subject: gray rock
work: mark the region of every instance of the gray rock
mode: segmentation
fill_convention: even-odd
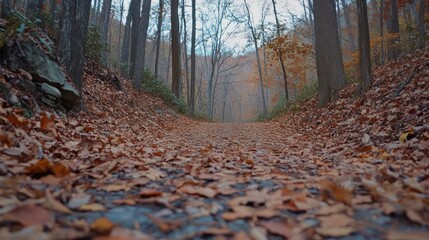
[[[62,95],[61,96],[61,92],[58,89],[58,88],[52,86],[46,83],[42,83],[41,86],[41,90],[46,94],[55,98],[60,99]]]
[[[43,97],[41,98],[42,102],[43,102],[49,106],[54,107],[56,107],[58,103],[54,100],[52,100],[46,97]]]
[[[24,64],[23,68],[27,71],[33,76],[33,81],[41,83],[45,83],[49,85],[58,89],[61,95],[61,98],[66,108],[70,108],[80,105],[80,95],[78,91],[71,84],[66,81],[66,77],[61,68],[45,54],[32,42],[28,41],[21,43],[21,47],[23,55]]]

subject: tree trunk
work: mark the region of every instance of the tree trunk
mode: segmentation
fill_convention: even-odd
[[[248,19],[248,27],[250,28],[252,36],[255,49],[256,58],[257,60],[258,70],[260,83],[260,87],[261,91],[263,108],[264,119],[267,119],[268,115],[268,112],[265,97],[263,83],[263,78],[262,73],[261,62],[258,50],[257,37],[254,29],[251,23],[251,15],[249,7],[246,0],[244,0],[245,5],[247,13]]]
[[[58,56],[65,67],[70,77],[75,83],[78,90],[81,91],[83,86],[84,55],[85,49],[85,41],[88,29],[90,9],[91,7],[91,1],[71,0],[62,0],[62,9],[61,32],[59,37],[58,48],[57,46]]]
[[[110,14],[111,10],[112,0],[104,0],[100,19],[98,26],[99,26],[101,37],[101,41],[105,44],[109,43],[108,42],[108,34],[109,30]],[[105,52],[102,53],[106,60],[106,64],[108,62],[107,59],[107,53]]]
[[[158,79],[159,69],[159,62],[160,50],[161,40],[162,26],[164,7],[164,2],[165,1],[161,0],[159,2],[159,6],[158,19],[157,26],[156,45],[156,49],[155,68],[155,75]]]
[[[398,35],[398,36],[391,39],[388,43],[388,56],[389,60],[397,60],[397,57],[398,59],[400,53],[400,49],[396,46],[400,39],[398,33],[399,35],[399,26],[398,11],[397,0],[390,0],[390,6],[389,19],[387,23],[387,27],[389,34],[394,35]]]
[[[183,33],[184,40],[183,38],[183,55],[185,63],[184,64],[185,75],[186,83],[186,94],[188,109],[190,106],[190,93],[189,74],[189,63],[187,53],[188,53],[187,42],[187,26],[186,22],[185,5],[185,0],[182,0],[182,7],[181,5],[182,11],[181,10],[182,15]]]
[[[191,80],[190,101],[191,103],[190,107],[191,115],[194,116],[195,112],[195,92],[196,72],[196,0],[192,0],[192,22],[191,51]]]
[[[117,55],[118,62],[121,58],[121,51],[119,46],[121,45],[122,35],[122,25],[124,10],[124,0],[121,0],[120,11],[120,17],[119,26],[118,43],[118,57]]]
[[[129,77],[130,52],[131,34],[131,28],[132,16],[131,14],[133,6],[133,2],[132,1],[129,7],[128,14],[126,19],[126,23],[124,32],[124,36],[122,48],[122,56],[121,61],[122,59],[122,64],[126,64],[128,66],[123,66],[121,70],[121,74],[124,78],[125,76]]]
[[[419,47],[420,49],[424,49],[425,47],[425,0],[420,0],[419,3],[418,22],[419,40]]]
[[[11,7],[10,0],[2,0],[1,5],[1,17],[4,18],[8,18],[6,17],[10,14],[11,10]]]
[[[368,90],[372,85],[373,80],[372,77],[371,63],[370,46],[370,40],[367,11],[367,5],[366,0],[357,0],[358,19],[359,39],[359,60],[361,83],[361,90],[364,91]]]
[[[287,79],[287,74],[283,58],[283,54],[281,50],[280,49],[277,53],[278,57],[280,61],[283,77],[284,84],[285,96],[286,102],[290,101],[289,100],[288,86]],[[276,0],[272,0],[273,7],[277,30],[277,37],[279,37],[281,36],[280,27],[280,23],[278,17],[275,1]],[[313,14],[309,13],[311,19],[312,18],[311,15]]]
[[[313,0],[314,8],[315,37],[316,49],[316,61],[319,89],[319,101],[318,106],[323,107],[329,102],[337,99],[339,95],[339,92],[346,84],[345,76],[339,40],[335,6],[334,0]]]
[[[151,0],[143,0],[142,12],[139,24],[140,29],[139,30],[138,40],[136,49],[131,49],[136,52],[136,56],[133,74],[132,80],[133,88],[137,90],[141,90],[141,85],[145,62],[145,50],[146,46],[147,34],[149,23]]]
[[[171,0],[171,27],[172,49],[172,90],[176,97],[180,97],[180,87],[181,75],[180,54],[180,36],[179,31],[180,25],[179,27],[178,5],[178,0]]]
[[[132,3],[133,7],[131,10],[131,18],[132,18],[131,22],[132,26],[131,39],[131,44],[130,61],[131,65],[130,70],[130,76],[132,76],[135,65],[136,56],[136,52],[138,40],[139,32],[140,12],[141,8],[142,0],[132,0],[131,5]]]
[[[343,6],[344,16],[346,24],[347,29],[347,33],[349,45],[350,51],[354,52],[356,49],[355,39],[353,35],[352,26],[353,28],[352,23],[350,15],[350,8],[349,10],[345,0],[341,0],[341,2]]]
[[[383,65],[385,61],[385,55],[384,38],[384,0],[381,0],[380,3],[380,34],[381,40],[380,44],[381,50],[381,64]]]

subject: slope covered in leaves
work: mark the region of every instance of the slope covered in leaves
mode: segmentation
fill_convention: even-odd
[[[114,75],[96,66],[87,66],[85,77],[86,85],[83,95],[87,110],[61,118],[45,110],[28,119],[24,117],[24,112],[8,103],[6,99],[1,99],[0,208],[0,238],[5,239],[157,239],[333,239],[426,239],[429,231],[428,129],[426,125],[428,117],[428,53],[422,53],[377,70],[375,87],[362,98],[351,99],[352,88],[346,89],[341,99],[324,109],[314,109],[314,103],[306,105],[307,110],[267,123],[237,124],[215,124],[194,122],[165,107],[158,99],[132,92],[129,82],[122,82],[122,91]],[[24,79],[12,73],[14,81],[0,80],[16,91]],[[413,71],[414,75],[396,97],[395,92]],[[15,92],[19,100],[28,99],[25,92]]]

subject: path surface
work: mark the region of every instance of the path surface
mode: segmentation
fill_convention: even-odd
[[[74,168],[79,174],[59,184],[52,180],[44,178],[38,181],[24,182],[21,187],[31,189],[49,189],[57,200],[48,200],[47,207],[55,211],[56,227],[47,236],[64,236],[66,227],[74,229],[70,236],[90,237],[101,236],[110,232],[111,236],[121,236],[127,239],[176,239],[306,239],[334,238],[345,239],[407,239],[410,235],[417,239],[424,239],[427,226],[407,220],[414,217],[415,222],[426,221],[413,213],[425,208],[406,208],[410,203],[396,204],[392,202],[412,200],[417,205],[427,200],[427,195],[418,192],[419,184],[413,185],[415,189],[410,193],[403,191],[393,169],[384,169],[380,158],[355,156],[345,146],[337,146],[333,143],[319,139],[307,139],[299,134],[292,134],[276,123],[226,124],[195,123],[172,131],[159,138],[145,139],[141,145],[125,144],[119,145],[126,154],[114,156],[109,160],[105,159],[95,165],[89,156],[87,162],[75,162]],[[101,221],[105,216],[114,224],[114,228]],[[363,149],[359,154],[364,154],[372,149]],[[379,175],[381,171],[387,171],[386,175]],[[64,210],[58,203],[71,211]],[[56,228],[63,229],[55,233]],[[98,221],[101,226],[94,225]]]

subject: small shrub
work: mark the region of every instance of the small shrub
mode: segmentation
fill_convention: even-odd
[[[87,58],[92,60],[103,65],[107,63],[103,56],[104,53],[108,52],[108,48],[107,44],[103,43],[100,32],[96,26],[90,26],[88,30],[87,37],[85,44],[85,48],[86,56]]]
[[[163,83],[157,80],[154,74],[153,74],[147,69],[144,70],[142,83],[143,91],[161,99],[168,105],[172,107],[182,114],[186,114],[188,113],[188,109],[186,103],[181,99],[176,97],[167,86]]]

